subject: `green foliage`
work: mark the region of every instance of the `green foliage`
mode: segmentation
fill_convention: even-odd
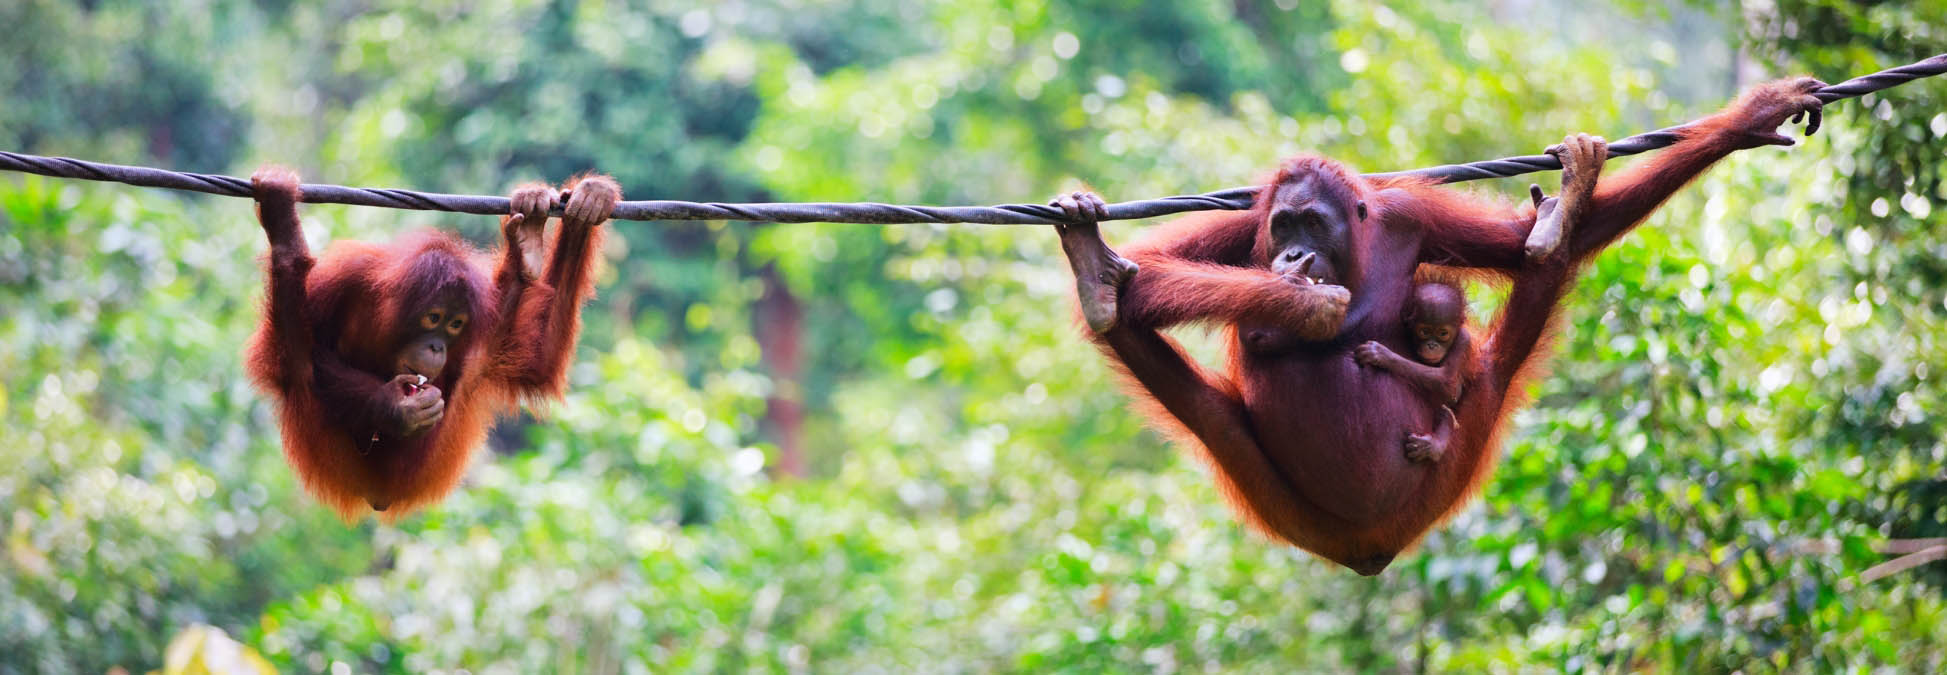
[[[285,670],[593,672],[743,671],[1941,670],[1947,628],[1940,563],[1862,584],[1882,539],[1947,536],[1941,337],[1947,334],[1943,86],[1931,80],[1831,108],[1822,134],[1797,148],[1743,152],[1708,174],[1587,270],[1566,306],[1551,374],[1536,384],[1483,498],[1378,579],[1364,579],[1243,531],[1194,460],[1142,428],[1114,377],[1071,325],[1071,282],[1050,232],[1004,227],[619,223],[565,402],[505,423],[459,493],[397,526],[340,523],[301,494],[279,455],[269,406],[245,384],[237,354],[258,313],[260,236],[246,203],[30,177],[0,180],[0,674],[177,668],[171,644],[227,649],[218,628]],[[295,165],[315,180],[474,193],[597,167],[620,177],[630,198],[1027,202],[1085,183],[1117,200],[1243,185],[1287,154],[1318,151],[1375,172],[1535,151],[1574,130],[1616,137],[1702,115],[1734,94],[1741,68],[1842,79],[1937,52],[1947,6],[1802,0],[1728,17],[1662,2],[1544,3],[1520,17],[1468,4],[799,1],[707,5],[507,1],[14,5],[0,13],[30,39],[0,41],[0,148],[244,174],[260,159]],[[306,206],[313,239],[387,236],[409,226],[452,226],[486,242],[492,219]],[[760,347],[775,329],[757,308],[770,269],[803,310],[803,370],[793,375]],[[785,395],[805,403],[809,476],[783,478],[766,402]],[[1478,317],[1490,314],[1500,292],[1476,288]],[[1478,186],[1517,199],[1527,180]]]
[[[6,92],[7,105],[0,107],[0,148],[51,147],[76,155],[151,156],[187,171],[220,171],[235,159],[249,121],[240,101],[219,94],[222,63],[209,59],[204,46],[236,38],[248,28],[230,19],[242,13],[244,3],[222,0],[193,3],[160,3],[117,1],[74,3],[44,0],[18,0],[0,7],[0,25],[6,25],[11,37],[0,45],[0,91]]]
[[[255,285],[253,264],[233,252],[255,245],[249,228],[227,228],[227,234],[197,224],[211,222],[172,197],[138,201],[133,193],[36,178],[12,181],[0,196],[0,302],[10,309],[0,320],[0,372],[6,373],[0,429],[0,497],[7,561],[0,587],[0,650],[26,669],[59,672],[156,663],[175,630],[194,621],[243,626],[264,602],[358,569],[373,555],[364,537],[314,510],[282,508],[296,488],[277,455],[267,416],[243,382],[236,355],[254,313],[251,300],[232,291]]]

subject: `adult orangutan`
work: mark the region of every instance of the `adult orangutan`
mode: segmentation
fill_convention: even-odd
[[[1572,137],[1564,148],[1563,232],[1538,227],[1535,207],[1484,200],[1413,178],[1370,180],[1329,159],[1302,157],[1286,161],[1248,211],[1197,215],[1160,226],[1120,257],[1103,242],[1093,219],[1103,214],[1092,194],[1057,200],[1074,222],[1058,229],[1075,275],[1082,314],[1098,345],[1135,382],[1134,394],[1161,409],[1150,417],[1202,447],[1223,490],[1245,520],[1269,535],[1368,575],[1375,574],[1475,494],[1497,458],[1502,423],[1521,402],[1520,390],[1567,280],[1577,266],[1620,237],[1711,164],[1737,150],[1794,143],[1776,130],[1787,120],[1809,115],[1808,135],[1819,127],[1821,82],[1803,77],[1756,86],[1722,111],[1685,128],[1676,144],[1578,196],[1578,181],[1593,181],[1601,159],[1590,161],[1592,140]],[[1509,299],[1468,371],[1451,444],[1440,462],[1413,462],[1401,450],[1402,430],[1431,428],[1438,406],[1387,370],[1360,367],[1352,352],[1367,341],[1406,351],[1400,316],[1422,263],[1514,277]],[[1223,374],[1206,373],[1159,330],[1193,321],[1230,325],[1230,357]],[[1298,338],[1289,350],[1246,350],[1236,328],[1288,330]]]
[[[606,176],[586,175],[563,185],[564,215],[553,237],[543,242],[544,227],[558,195],[546,185],[526,184],[512,193],[512,214],[502,219],[504,249],[483,256],[452,234],[430,230],[407,234],[386,245],[340,240],[314,260],[302,234],[296,208],[302,192],[296,176],[288,170],[267,166],[252,176],[259,218],[270,244],[265,315],[247,350],[247,369],[258,386],[276,399],[285,455],[308,492],[349,520],[376,509],[392,520],[451,491],[498,414],[509,411],[520,398],[560,398],[579,331],[579,307],[592,293],[592,271],[605,222],[621,194],[618,186]]]

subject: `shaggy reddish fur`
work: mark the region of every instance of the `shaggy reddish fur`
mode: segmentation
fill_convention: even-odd
[[[1735,150],[1785,142],[1771,130],[1807,104],[1810,79],[1759,86],[1722,112],[1689,127],[1680,143],[1603,181],[1553,264],[1527,262],[1523,243],[1536,218],[1533,207],[1490,200],[1410,179],[1370,181],[1328,158],[1302,157],[1285,162],[1250,211],[1196,215],[1160,226],[1124,251],[1141,268],[1121,289],[1115,326],[1094,338],[1124,375],[1150,418],[1203,452],[1224,494],[1247,522],[1267,534],[1367,574],[1375,574],[1474,496],[1496,462],[1506,418],[1524,402],[1524,384],[1539,372],[1556,307],[1576,267],[1624,234],[1707,167]],[[1401,453],[1401,429],[1429,429],[1438,405],[1389,374],[1359,367],[1350,356],[1353,347],[1371,339],[1406,354],[1401,314],[1421,265],[1441,265],[1470,276],[1514,279],[1504,310],[1469,347],[1465,394],[1455,408],[1459,424],[1442,461],[1413,463]],[[1308,176],[1314,189],[1300,199],[1330,200],[1344,214],[1364,200],[1370,217],[1351,224],[1352,269],[1340,273],[1352,296],[1341,324],[1317,293],[1298,291],[1269,272],[1269,209],[1282,189]],[[1233,326],[1230,354],[1221,374],[1204,371],[1159,330],[1196,321]],[[1312,342],[1286,354],[1248,354],[1235,337],[1236,322],[1273,320]]]
[[[604,228],[557,228],[545,249],[550,257],[542,279],[531,278],[507,217],[501,222],[510,239],[502,251],[482,254],[451,234],[431,230],[410,233],[386,244],[340,240],[314,260],[304,241],[296,209],[299,194],[295,176],[276,168],[259,172],[258,215],[271,244],[264,318],[247,349],[247,369],[258,387],[275,398],[285,456],[309,493],[349,521],[371,512],[372,504],[387,505],[380,517],[389,522],[441,498],[455,487],[498,414],[510,412],[518,401],[560,398],[580,328],[579,308],[592,294],[592,272]],[[394,376],[393,356],[434,297],[457,297],[471,318],[469,328],[449,346],[446,367],[430,384],[439,388],[446,404],[443,417],[430,430],[404,438],[385,432],[386,400],[371,393]],[[586,180],[613,181],[600,175],[571,180],[569,189]]]

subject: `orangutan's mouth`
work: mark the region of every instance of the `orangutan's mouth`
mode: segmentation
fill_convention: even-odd
[[[404,374],[416,375],[417,381],[404,384],[404,393],[407,395],[412,395],[427,385],[428,379],[425,375],[414,372],[411,368],[407,367]]]

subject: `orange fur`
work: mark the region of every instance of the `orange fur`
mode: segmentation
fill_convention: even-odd
[[[591,223],[567,218],[540,250],[549,259],[543,279],[527,279],[513,229],[502,219],[509,240],[502,252],[480,254],[453,235],[434,231],[410,232],[387,244],[339,241],[314,260],[304,243],[296,211],[299,194],[294,174],[268,167],[255,176],[259,218],[271,242],[264,319],[248,345],[246,366],[257,386],[275,399],[285,456],[307,491],[349,522],[384,504],[381,518],[389,523],[442,498],[457,485],[498,415],[511,412],[518,401],[560,398],[578,334],[580,305],[592,295],[592,271],[607,211]],[[469,328],[449,344],[445,368],[427,384],[440,388],[444,414],[430,429],[403,438],[392,432],[390,407],[403,395],[384,386],[394,375],[394,358],[417,317],[434,297],[457,297],[471,318]],[[619,189],[605,176],[583,176],[569,185],[601,180],[619,200]]]
[[[1732,151],[1779,141],[1772,131],[1790,115],[1816,105],[1809,79],[1760,85],[1720,113],[1686,128],[1677,144],[1622,172],[1603,179],[1564,244],[1569,255],[1554,263],[1526,261],[1524,243],[1536,217],[1533,207],[1476,197],[1411,178],[1368,181],[1332,160],[1307,156],[1285,162],[1250,211],[1194,216],[1160,226],[1127,250],[1140,269],[1120,290],[1114,326],[1093,338],[1128,382],[1140,408],[1157,426],[1198,449],[1243,521],[1270,536],[1371,575],[1476,496],[1497,460],[1507,418],[1526,401],[1525,385],[1541,372],[1558,303],[1579,265],[1627,232],[1695,176]],[[1353,345],[1373,339],[1399,352],[1405,343],[1398,316],[1417,272],[1452,274],[1489,281],[1513,279],[1508,301],[1481,341],[1468,342],[1465,392],[1454,409],[1459,422],[1444,459],[1431,465],[1407,463],[1400,446],[1401,429],[1426,429],[1434,407],[1392,375],[1362,369],[1349,357]],[[1368,219],[1351,223],[1347,245],[1355,269],[1340,275],[1352,294],[1342,317],[1320,315],[1316,288],[1268,283],[1268,215],[1273,198],[1328,204],[1339,214],[1361,201],[1371,210]],[[1207,373],[1159,330],[1197,321],[1229,326],[1230,353],[1222,373]],[[1273,323],[1310,341],[1288,353],[1245,350],[1236,323]],[[1420,272],[1423,265],[1442,266],[1446,272]]]

